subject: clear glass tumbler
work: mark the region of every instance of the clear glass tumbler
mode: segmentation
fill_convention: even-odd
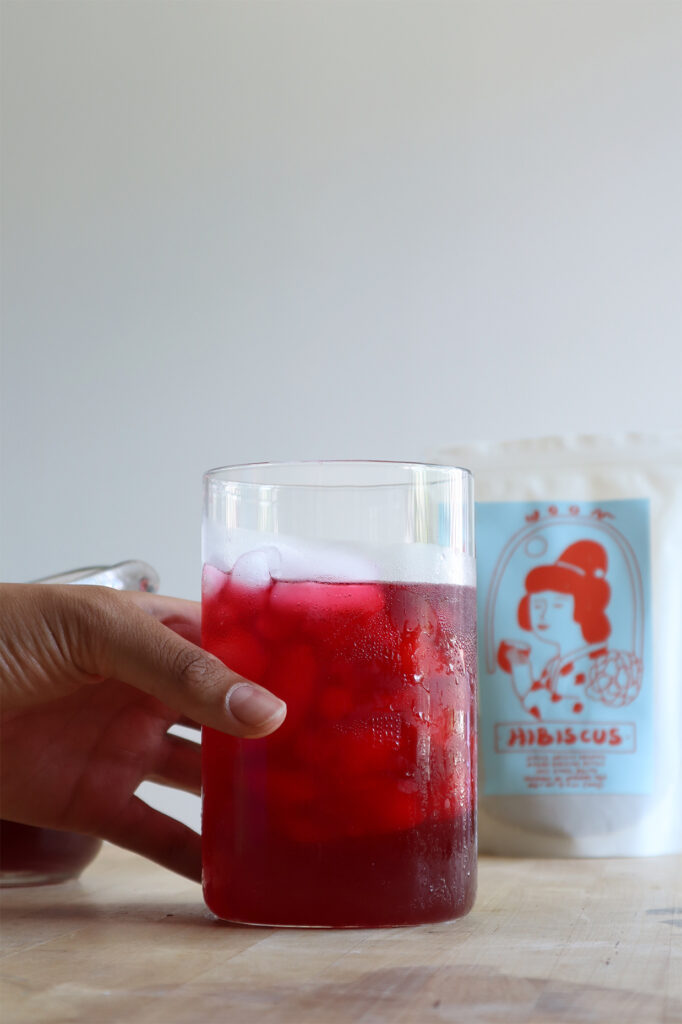
[[[288,703],[287,719],[271,737],[241,741],[207,728],[203,732],[203,861],[205,898],[210,909],[224,919],[253,924],[338,927],[406,925],[450,919],[469,912],[476,889],[476,650],[473,482],[467,469],[385,462],[314,462],[246,465],[213,470],[204,476],[202,644],[237,673],[270,689]]]
[[[94,860],[102,845],[102,840],[93,836],[27,825],[3,819],[0,823],[0,888],[8,888],[61,883],[79,877],[83,870]],[[69,584],[106,586],[120,590],[139,590],[153,592],[158,591],[159,579],[153,567],[141,561],[131,560],[108,566],[96,566],[78,569],[34,581],[43,584]]]

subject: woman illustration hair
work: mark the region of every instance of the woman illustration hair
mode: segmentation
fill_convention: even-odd
[[[602,545],[594,541],[584,540],[575,543],[566,548],[553,564],[537,566],[529,572],[525,581],[526,593],[518,606],[518,623],[524,630],[532,631],[530,604],[531,595],[546,592],[554,592],[574,596],[573,618],[580,627],[584,639],[587,644],[601,643],[611,635],[611,624],[605,613],[611,594],[611,589],[605,578],[608,563],[606,551]]]

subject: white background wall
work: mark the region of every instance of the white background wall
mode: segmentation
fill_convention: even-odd
[[[209,466],[247,460],[330,457],[418,459],[449,441],[574,431],[649,430],[679,425],[682,376],[682,3],[653,0],[486,0],[437,2],[159,2],[155,0],[5,0],[2,6],[3,144],[2,577],[19,581],[85,564],[142,556],[158,569],[166,593],[198,597],[200,474]]]

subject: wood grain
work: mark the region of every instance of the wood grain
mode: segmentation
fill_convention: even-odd
[[[79,883],[2,892],[2,1024],[123,1024],[202,1024],[208,1022],[295,1024],[458,1022],[588,1022],[653,1024],[682,1021],[682,857],[629,860],[517,860],[482,858],[478,899],[473,912],[463,920],[417,928],[337,931],[252,928],[217,922],[203,906],[199,887],[139,858],[107,846]]]

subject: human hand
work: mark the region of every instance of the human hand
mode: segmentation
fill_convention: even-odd
[[[200,748],[196,743],[167,733],[173,723],[204,724],[239,737],[261,737],[275,730],[285,718],[286,705],[264,688],[245,681],[200,647],[200,607],[192,602],[141,593],[123,593],[95,586],[0,585],[0,723],[2,730],[0,785],[3,818],[27,824],[97,835],[198,881],[201,873],[200,837],[186,826],[149,807],[133,794],[142,781],[149,780],[192,792],[200,791]]]

